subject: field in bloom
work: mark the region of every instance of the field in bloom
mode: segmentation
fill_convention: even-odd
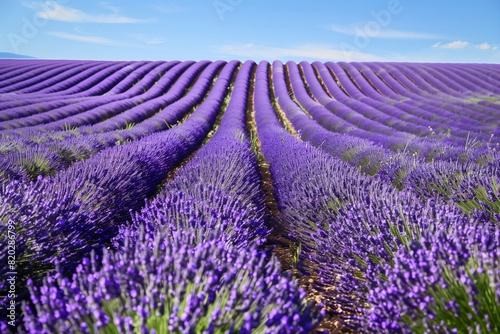
[[[0,333],[499,333],[500,323],[500,64],[375,63],[212,61],[128,61],[0,60]]]

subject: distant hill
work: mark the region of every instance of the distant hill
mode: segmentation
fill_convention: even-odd
[[[13,59],[36,58],[30,56],[13,53],[7,52],[0,52],[0,59]]]

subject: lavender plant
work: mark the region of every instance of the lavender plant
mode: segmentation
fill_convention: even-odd
[[[387,281],[387,273],[394,265],[396,253],[402,249],[408,249],[415,240],[420,240],[422,235],[453,228],[457,224],[476,223],[475,219],[462,215],[461,210],[452,205],[448,205],[433,201],[423,202],[410,193],[398,193],[387,191],[373,194],[365,200],[345,204],[339,215],[334,216],[314,234],[318,251],[315,256],[310,256],[311,266],[320,272],[320,280],[316,283],[318,287],[329,286],[333,288],[323,293],[330,308],[337,311],[353,327],[357,329],[363,328],[363,314],[365,309],[370,307],[368,297],[373,288],[372,282],[377,280],[381,282]]]
[[[463,213],[469,215],[482,213],[488,219],[493,222],[499,223],[498,216],[500,213],[500,197],[498,181],[498,166],[495,162],[482,166],[475,165],[471,162],[466,163],[454,162],[440,162],[442,161],[431,164],[424,164],[416,166],[406,177],[405,181],[407,189],[415,193],[422,198],[438,198],[453,203],[463,211]]]
[[[393,268],[386,267],[386,280],[375,279],[368,299],[372,307],[365,312],[368,320],[365,324],[366,331],[381,333],[495,333],[500,331],[500,228],[489,224],[465,223],[458,223],[435,231],[426,231],[422,233],[422,238],[411,243],[408,248],[401,248],[395,255]]]
[[[61,269],[70,271],[82,257],[93,249],[98,250],[118,233],[118,226],[128,220],[130,216],[129,210],[138,210],[144,202],[145,198],[152,196],[156,191],[157,187],[171,169],[181,161],[200,144],[210,129],[225,95],[225,86],[232,75],[238,63],[234,61],[226,68],[222,77],[227,79],[219,83],[213,97],[197,110],[197,116],[168,132],[150,136],[134,143],[104,150],[88,159],[74,164],[69,168],[50,178],[39,178],[35,184],[13,183],[9,187],[19,188],[20,199],[7,197],[2,198],[1,221],[10,220],[15,221],[20,239],[25,238],[29,243],[17,253],[19,267],[18,272],[19,290],[25,298],[25,285],[28,277],[36,281],[53,268],[55,262],[60,261]],[[3,232],[0,240],[0,244],[6,245],[7,237]],[[6,253],[2,252],[0,260],[6,264]],[[4,292],[7,282],[0,283],[0,289]],[[13,197],[16,191],[8,190]],[[4,266],[0,270],[8,270]]]
[[[45,279],[41,287],[30,285],[32,305],[25,304],[25,328],[28,333],[169,333],[177,332],[190,333],[309,333],[322,317],[318,310],[304,301],[305,294],[294,281],[282,276],[276,259],[266,260],[266,256],[254,249],[242,250],[227,248],[223,242],[213,240],[202,242],[193,247],[193,234],[182,232],[173,235],[163,232],[156,233],[152,239],[142,230],[136,242],[130,243],[126,240],[122,250],[115,252],[104,250],[101,260],[94,255],[83,260],[71,278],[66,278],[58,273]]]

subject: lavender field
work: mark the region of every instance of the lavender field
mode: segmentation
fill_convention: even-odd
[[[500,64],[341,62],[165,61],[0,60],[0,282],[2,302],[0,332],[51,333],[500,333]]]

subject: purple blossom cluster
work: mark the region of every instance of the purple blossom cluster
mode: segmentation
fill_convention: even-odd
[[[245,62],[238,71],[231,97],[217,130],[208,143],[198,150],[189,162],[178,170],[173,180],[165,185],[161,192],[138,213],[132,216],[132,229],[127,225],[114,240],[115,245],[122,245],[125,234],[132,239],[142,225],[149,234],[159,229],[169,229],[173,232],[180,230],[187,230],[197,235],[198,241],[211,239],[218,240],[225,240],[228,245],[246,249],[250,244],[260,245],[264,243],[269,232],[266,224],[263,192],[260,188],[260,178],[255,156],[251,149],[245,127],[246,110],[247,106],[246,102],[249,86],[249,77],[254,66],[254,62]]]
[[[385,281],[376,278],[371,284],[372,288],[368,299],[372,307],[366,310],[367,321],[366,327],[377,333],[392,333],[396,332],[407,333],[441,332],[458,333],[494,333],[500,331],[500,262],[500,230],[497,225],[483,224],[475,222],[457,222],[444,228],[440,226],[434,231],[425,230],[422,234],[422,238],[411,243],[408,248],[401,248],[394,256],[394,266],[385,268],[387,277]]]
[[[477,166],[472,163],[448,162],[437,162],[432,164],[418,165],[405,177],[406,188],[412,191],[422,198],[435,198],[448,201],[461,208],[464,214],[480,216],[487,220],[498,223],[498,216],[500,213],[500,202],[498,162],[494,161],[483,166]]]
[[[5,306],[0,313],[0,331],[38,333],[310,333],[336,322],[360,332],[391,333],[500,333],[500,227],[499,137],[500,133],[500,67],[495,64],[459,64],[275,62],[203,61],[97,61],[1,60],[0,65],[0,241],[0,276],[6,277],[8,228],[16,231],[16,328],[6,324]],[[292,265],[299,281],[283,273],[272,248],[274,242],[289,244]],[[9,302],[7,280],[0,283],[2,305]],[[298,284],[307,282],[309,296]]]
[[[235,61],[227,65],[221,74],[222,81],[212,89],[212,98],[199,107],[189,120],[169,131],[153,135],[126,145],[106,149],[86,160],[78,162],[52,177],[38,178],[37,182],[27,184],[13,180],[1,189],[7,193],[1,199],[2,211],[2,221],[15,221],[19,232],[18,239],[26,241],[26,246],[18,249],[17,256],[19,291],[24,293],[26,280],[30,278],[36,281],[53,268],[56,261],[60,262],[62,270],[72,270],[81,258],[93,249],[98,250],[109,243],[111,238],[117,235],[119,225],[130,219],[130,210],[136,211],[144,204],[144,199],[154,195],[159,185],[171,170],[199,146],[210,130],[225,96],[227,84],[239,63]],[[7,235],[2,233],[0,243],[6,250]],[[3,252],[1,262],[7,264],[7,253]],[[7,282],[3,281],[0,286],[3,292]],[[7,267],[2,267],[2,272],[7,272]]]
[[[9,138],[6,155],[2,162],[5,179],[36,179],[38,175],[45,175],[62,169],[79,160],[83,160],[106,148],[130,141],[140,139],[179,121],[190,110],[197,104],[201,102],[207,91],[214,75],[224,64],[220,61],[207,65],[208,62],[199,62],[188,68],[182,79],[177,80],[167,94],[150,100],[121,113],[117,116],[106,119],[99,108],[89,112],[91,118],[100,118],[105,120],[91,127],[81,127],[76,131],[47,131],[47,125],[30,130],[25,127],[22,132],[23,136],[29,136],[29,140],[16,136],[13,141]],[[184,62],[165,75],[166,82],[159,83],[160,88],[156,88],[156,96],[186,69],[190,62]],[[196,77],[196,82],[188,95],[181,97],[184,92]],[[132,129],[115,131],[128,122],[135,125]],[[42,151],[44,160],[37,159],[37,155],[31,154],[31,150]],[[149,118],[150,114],[166,105],[165,109]],[[79,124],[66,119],[64,123],[74,126]],[[20,143],[18,150],[12,149],[12,143]],[[198,77],[199,71],[207,66],[207,70]],[[74,117],[81,119],[82,113]],[[25,158],[20,162],[19,154]],[[154,98],[155,94],[147,96]],[[21,146],[26,141],[28,145]],[[30,169],[31,165],[37,167]]]
[[[139,232],[137,240],[133,243],[126,241],[120,252],[104,251],[101,261],[94,255],[83,260],[70,279],[58,274],[47,277],[41,287],[30,285],[33,306],[24,306],[26,331],[30,333],[135,333],[139,331],[145,333],[181,332],[186,333],[252,333],[257,330],[266,333],[309,333],[317,323],[318,311],[305,302],[305,294],[294,281],[282,276],[279,265],[275,259],[267,260],[265,254],[253,249],[228,248],[223,241],[212,240],[202,241],[193,246],[195,235],[182,231],[172,234],[165,231],[154,234],[152,239],[143,232]]]
[[[408,174],[400,175],[405,184],[404,191],[399,191],[387,182],[390,178],[367,177],[354,168],[312,147],[299,142],[287,133],[280,131],[279,119],[274,115],[268,92],[263,88],[255,91],[255,102],[261,112],[261,116],[255,115],[262,143],[262,151],[269,163],[275,187],[275,194],[281,214],[280,218],[289,237],[302,245],[299,266],[303,272],[319,277],[315,284],[330,312],[339,314],[347,325],[358,330],[371,332],[373,327],[367,321],[367,310],[378,309],[372,303],[374,291],[383,290],[391,281],[392,267],[396,268],[397,255],[409,250],[426,237],[435,234],[445,235],[454,229],[462,231],[462,226],[483,226],[487,220],[480,212],[472,210],[468,217],[458,205],[458,199],[474,195],[474,185],[488,183],[486,176],[496,175],[491,165],[482,167],[470,162],[442,162],[430,164],[409,164],[403,160],[398,165],[407,168]],[[268,65],[261,62],[257,71],[257,82],[261,80],[266,87]],[[407,294],[395,291],[395,308],[404,307]],[[407,269],[400,278],[400,284],[405,285],[404,276],[412,273],[412,269]],[[464,238],[455,247],[466,248],[470,244]],[[484,309],[475,313],[488,317],[491,312]],[[485,280],[496,282],[496,274],[490,274]],[[496,186],[490,186],[490,197],[494,199]],[[445,324],[439,330],[446,331],[452,328]],[[459,270],[453,263],[450,270]],[[417,176],[422,186],[417,187]],[[493,268],[498,268],[498,264],[492,263]],[[454,191],[462,191],[460,196]],[[393,319],[389,314],[386,319]]]
[[[265,242],[268,231],[264,217],[264,204],[255,157],[245,131],[246,103],[250,75],[255,63],[246,61],[238,72],[234,85],[235,90],[215,134],[176,174],[173,180],[139,212],[132,215],[132,224],[119,228],[119,235],[112,240],[116,250],[93,251],[91,259],[85,258],[77,267],[70,280],[64,268],[46,278],[41,286],[32,280],[28,281],[32,303],[25,303],[24,329],[30,333],[59,332],[150,332],[177,331],[190,333],[213,332],[251,333],[258,328],[267,333],[310,333],[322,316],[321,309],[306,301],[305,294],[296,281],[282,275],[280,267],[275,258],[256,248]],[[199,112],[188,120],[207,122],[206,116]]]
[[[333,216],[324,227],[316,232],[316,246],[321,251],[316,257],[311,257],[312,267],[317,267],[321,278],[318,286],[332,286],[336,288],[325,294],[332,309],[341,309],[340,315],[352,326],[364,328],[360,315],[370,305],[369,294],[375,287],[372,282],[377,281],[380,286],[388,281],[388,275],[394,265],[396,253],[402,249],[409,250],[412,244],[421,239],[423,234],[440,233],[452,229],[457,225],[475,224],[480,222],[462,214],[461,210],[456,207],[433,201],[423,202],[410,193],[396,193],[386,192],[378,196],[373,196],[367,200],[345,204],[337,216]]]

